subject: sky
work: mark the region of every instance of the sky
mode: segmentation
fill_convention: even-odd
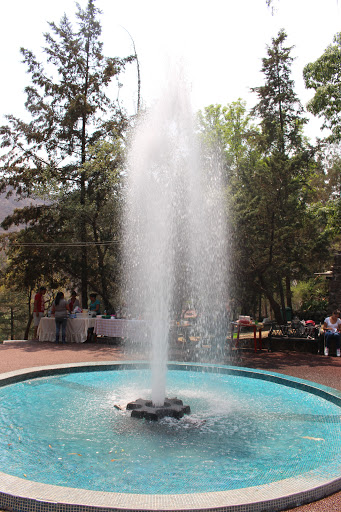
[[[304,106],[313,95],[313,91],[305,89],[302,74],[305,65],[316,60],[333,41],[334,35],[341,30],[341,3],[336,0],[274,0],[274,12],[266,6],[265,0],[98,0],[96,4],[101,10],[102,38],[105,56],[123,57],[133,53],[132,38],[139,58],[141,77],[141,94],[144,105],[148,106],[159,96],[170,62],[179,60],[183,63],[191,94],[192,105],[195,111],[211,104],[219,103],[224,105],[240,98],[246,101],[250,109],[257,101],[257,96],[249,88],[263,85],[263,76],[261,72],[262,58],[267,56],[266,49],[282,27],[288,33],[287,46],[293,46],[292,55],[295,59],[292,69],[296,92]],[[65,12],[72,21],[76,10],[76,3],[72,0],[9,0],[2,0],[2,15],[0,20],[1,76],[0,112],[1,124],[5,123],[4,115],[9,113],[24,117],[24,87],[30,83],[19,51],[22,46],[30,50],[43,60],[41,49],[44,44],[43,33],[49,31],[48,21],[59,22]],[[137,88],[137,67],[133,63],[121,78],[120,98],[130,113],[134,113],[136,108]],[[311,117],[305,133],[312,138],[320,135],[320,120]],[[81,6],[86,7],[86,0],[79,0]],[[113,86],[112,94],[117,94],[117,88]]]

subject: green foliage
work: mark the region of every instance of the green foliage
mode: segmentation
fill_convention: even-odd
[[[211,105],[198,113],[198,129],[204,144],[209,147],[217,148],[224,160],[226,170],[226,174],[230,179],[241,171],[243,161],[247,159],[252,159],[252,153],[257,149],[253,143],[255,134],[258,130],[251,121],[251,116],[247,113],[246,102],[239,99],[225,106],[217,105]]]
[[[7,255],[1,262],[0,317],[0,336],[10,337],[11,313],[15,332],[27,331],[34,292],[44,283],[52,294],[58,289],[76,288],[84,298],[89,290],[99,293],[105,309],[113,307],[120,301],[121,249],[120,245],[122,216],[125,132],[129,121],[119,105],[108,96],[108,87],[135,57],[107,58],[102,54],[101,31],[95,0],[88,0],[87,9],[77,11],[78,26],[75,30],[65,15],[59,25],[50,22],[51,33],[45,34],[45,68],[30,50],[21,49],[32,82],[26,89],[26,108],[32,119],[27,123],[8,115],[8,125],[0,128],[3,152],[0,188],[9,192],[13,190],[20,196],[41,196],[46,204],[32,204],[16,210],[2,221],[3,229],[26,227],[1,239]],[[263,59],[264,85],[253,88],[259,101],[250,114],[241,98],[227,105],[210,105],[198,113],[198,131],[205,146],[209,148],[206,158],[219,157],[225,168],[225,188],[230,226],[231,298],[241,312],[255,314],[261,297],[266,297],[278,317],[285,301],[311,313],[324,305],[325,291],[308,277],[330,264],[333,250],[340,242],[341,208],[341,162],[338,146],[312,148],[302,134],[306,121],[291,78],[292,48],[285,46],[286,34],[282,29],[267,50],[267,57]],[[308,65],[305,71],[306,81],[319,92],[309,108],[316,113],[324,116],[338,139],[337,116],[338,112],[337,79],[341,35],[319,64]],[[300,283],[291,291],[293,279]],[[26,325],[21,316],[26,311]]]
[[[302,141],[302,129],[307,120],[302,116],[303,112],[303,108],[299,101],[297,96],[294,91],[294,82],[291,78],[291,67],[293,60],[291,56],[291,51],[293,47],[285,47],[284,43],[288,35],[281,29],[277,37],[272,39],[272,45],[267,48],[268,57],[263,59],[262,71],[265,76],[265,83],[263,86],[252,88],[252,91],[257,93],[259,101],[252,111],[254,115],[260,118],[265,147],[268,152],[275,151],[288,155],[296,152],[297,147],[301,145]]]
[[[98,11],[94,5],[94,0],[89,0],[87,8],[84,12],[78,5],[79,28],[74,32],[68,19],[65,15],[58,26],[54,23],[49,23],[53,34],[45,34],[45,52],[48,66],[52,68],[54,80],[30,50],[21,49],[28,72],[31,76],[32,85],[25,88],[27,99],[25,105],[32,119],[28,124],[11,116],[7,116],[9,125],[1,128],[2,147],[10,149],[3,157],[3,185],[12,185],[19,194],[37,192],[37,185],[48,190],[51,183],[70,188],[81,186],[82,178],[80,167],[88,158],[88,149],[106,136],[121,133],[127,122],[120,107],[106,95],[106,90],[113,78],[117,78],[127,63],[133,61],[133,56],[124,59],[112,58],[105,58],[102,53],[102,44],[98,41],[101,31],[100,25],[96,18]]]
[[[314,62],[306,65],[303,72],[304,81],[307,88],[315,90],[315,95],[309,102],[307,107],[310,112],[324,120],[323,127],[331,130],[332,134],[329,138],[330,141],[341,141],[341,125],[340,121],[341,109],[341,93],[340,86],[341,64],[341,33],[337,33],[334,38],[334,44],[330,45],[321,56]]]
[[[298,282],[293,288],[293,308],[299,317],[306,320],[311,319],[320,322],[324,319],[327,314],[328,308],[328,281],[323,277],[316,277],[307,280]]]
[[[0,183],[0,190],[14,191],[21,196],[43,196],[47,204],[40,208],[27,208],[4,220],[3,227],[23,222],[30,226],[20,235],[28,243],[45,242],[44,256],[61,283],[69,277],[79,286],[84,307],[87,303],[88,288],[104,293],[104,301],[109,302],[108,290],[103,281],[95,287],[93,281],[99,274],[93,270],[103,264],[105,269],[106,254],[114,254],[102,242],[110,240],[114,231],[116,238],[120,219],[115,217],[119,213],[120,173],[122,169],[122,153],[121,142],[129,122],[117,100],[113,100],[108,96],[109,86],[136,56],[121,58],[103,56],[101,39],[101,26],[97,18],[99,11],[95,5],[95,0],[89,0],[84,11],[77,3],[77,18],[78,26],[74,29],[65,14],[59,24],[49,23],[51,32],[44,34],[46,64],[39,63],[31,50],[21,49],[23,61],[31,78],[31,84],[25,89],[27,97],[25,105],[31,120],[25,123],[11,115],[7,116],[8,125],[0,128],[1,146],[4,150]],[[60,247],[56,243],[74,245],[75,250],[60,254]],[[110,218],[109,228],[103,224]]]
[[[91,158],[84,166],[88,179],[87,193],[83,205],[79,200],[80,191],[76,190],[60,195],[52,204],[28,207],[17,210],[3,221],[4,228],[9,228],[13,224],[25,224],[26,228],[10,236],[11,242],[7,250],[8,260],[5,276],[8,283],[12,280],[21,287],[34,289],[42,281],[51,291],[63,287],[79,287],[81,279],[82,251],[83,244],[79,242],[83,224],[86,228],[86,243],[88,255],[88,288],[100,294],[107,308],[117,301],[119,291],[120,249],[121,201],[122,203],[121,181],[123,153],[120,141],[97,143],[90,151]]]
[[[22,290],[16,292],[13,288],[6,286],[0,286],[0,340],[13,339],[23,339],[27,320],[27,298]]]
[[[230,226],[231,294],[234,302],[245,314],[255,311],[260,296],[266,297],[280,320],[280,310],[285,299],[291,306],[291,293],[290,284],[293,279],[301,279],[319,270],[318,266],[321,261],[327,261],[331,234],[327,227],[330,217],[324,216],[320,193],[324,188],[325,176],[322,163],[317,157],[318,153],[304,139],[302,130],[306,120],[303,115],[303,109],[294,91],[294,83],[290,78],[292,60],[290,48],[285,47],[286,34],[281,30],[267,50],[268,57],[263,60],[264,85],[252,89],[257,93],[259,101],[252,111],[253,117],[246,111],[246,105],[241,99],[224,107],[220,105],[211,105],[199,113],[199,127],[201,135],[207,145],[218,145],[220,154],[224,159],[227,179],[226,186]],[[254,124],[257,119],[260,123],[258,128]]]

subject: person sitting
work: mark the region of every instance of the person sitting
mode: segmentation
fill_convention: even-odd
[[[55,316],[56,332],[56,343],[59,343],[60,331],[61,326],[62,328],[62,343],[66,343],[66,329],[67,321],[68,305],[64,297],[63,292],[58,292],[52,306],[51,312]]]
[[[78,299],[77,300],[77,295],[76,291],[72,291],[71,293],[71,297],[68,302],[69,309],[70,313],[72,313],[76,307],[80,307],[80,303]]]
[[[336,344],[336,353],[337,357],[340,357],[340,337],[341,321],[339,317],[341,313],[336,309],[329,318],[328,316],[324,321],[323,329],[324,329],[325,340],[325,344],[324,355],[328,357],[329,353],[330,341],[334,339]]]
[[[95,313],[97,314],[95,315],[100,315],[100,302],[96,297],[98,296],[94,293],[93,293],[91,294],[90,295],[90,301],[89,308],[90,312]]]

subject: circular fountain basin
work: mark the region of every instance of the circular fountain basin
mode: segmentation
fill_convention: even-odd
[[[124,406],[139,396],[150,398],[150,372],[147,363],[126,363],[101,363],[51,366],[2,374],[0,381],[1,416],[0,421],[0,506],[18,511],[39,512],[62,510],[68,512],[117,509],[134,510],[196,510],[211,509],[237,512],[276,511],[318,499],[341,488],[341,393],[317,384],[273,373],[226,366],[182,363],[168,364],[167,395],[177,396],[190,405],[191,414],[180,419],[165,418],[156,423],[132,418]]]

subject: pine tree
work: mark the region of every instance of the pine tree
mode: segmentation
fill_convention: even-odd
[[[258,94],[259,101],[251,112],[260,119],[261,133],[259,141],[264,153],[263,170],[258,177],[259,186],[267,189],[267,198],[259,198],[258,204],[266,205],[268,222],[268,242],[266,250],[267,260],[258,272],[258,281],[270,301],[279,321],[280,309],[285,310],[285,301],[290,307],[291,303],[290,284],[293,266],[297,266],[299,248],[295,243],[295,239],[303,224],[305,205],[303,188],[313,154],[305,143],[303,136],[303,126],[307,121],[303,114],[303,108],[294,90],[294,82],[291,78],[291,67],[293,60],[291,53],[292,47],[285,47],[286,33],[282,29],[276,38],[272,38],[272,45],[267,48],[267,57],[263,59],[262,71],[265,76],[265,85],[251,89]],[[274,292],[280,296],[280,305],[275,301]],[[286,284],[286,298],[283,289],[283,280]],[[277,286],[273,286],[277,281]]]
[[[265,85],[250,89],[257,94],[260,102],[252,109],[253,116],[260,117],[265,146],[269,153],[274,151],[279,153],[283,156],[290,156],[291,153],[302,147],[302,129],[307,120],[302,116],[303,112],[303,108],[294,90],[294,81],[290,78],[291,74],[291,67],[293,60],[291,56],[292,47],[285,47],[284,43],[287,37],[285,32],[282,28],[277,37],[272,39],[272,46],[267,48],[268,57],[263,59],[263,65],[261,70],[265,76]]]
[[[31,119],[27,123],[11,115],[7,116],[8,125],[1,127],[0,134],[2,138],[1,147],[6,151],[2,159],[0,190],[4,191],[9,186],[20,195],[28,196],[49,191],[52,187],[65,193],[77,189],[80,204],[78,221],[80,228],[80,242],[84,244],[82,248],[81,269],[81,288],[83,307],[87,305],[87,287],[88,279],[86,215],[85,208],[88,183],[86,164],[90,157],[90,150],[98,141],[109,140],[121,136],[127,125],[127,119],[119,104],[108,96],[108,89],[113,79],[117,79],[128,63],[134,60],[134,55],[123,58],[106,58],[103,54],[103,45],[100,41],[101,26],[97,18],[100,12],[95,5],[95,0],[89,0],[84,11],[77,3],[77,29],[74,28],[65,14],[59,24],[49,23],[51,31],[44,34],[45,42],[44,53],[46,57],[45,67],[30,50],[22,48],[21,52],[32,82],[25,90],[27,97],[25,105]]]

